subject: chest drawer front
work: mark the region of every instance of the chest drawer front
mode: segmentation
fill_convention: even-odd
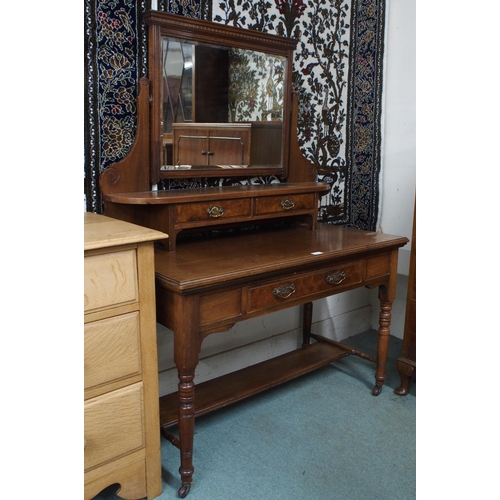
[[[84,329],[85,359],[84,379],[85,389],[94,387],[140,373],[141,367],[139,312],[131,313],[86,324]]]
[[[178,205],[176,208],[177,213],[176,218],[178,223],[182,223],[198,221],[211,221],[219,219],[222,220],[228,218],[245,216],[250,218],[251,212],[251,199],[243,199],[241,200],[236,200],[218,201]]]
[[[249,313],[281,304],[287,301],[292,301],[335,289],[341,291],[347,287],[362,282],[362,266],[360,262],[345,265],[306,275],[295,276],[261,286],[250,288],[248,292],[248,311]]]
[[[137,276],[136,253],[135,249],[131,249],[106,254],[87,256],[84,260],[84,310],[87,312],[96,309],[114,306],[126,302],[138,300],[138,287]]]
[[[89,469],[138,449],[144,447],[143,432],[143,417],[142,406],[143,405],[142,382],[100,396],[85,402],[84,415],[85,448],[84,459],[85,470]]]
[[[284,216],[287,212],[291,212],[305,210],[310,210],[315,208],[315,193],[307,193],[305,194],[299,194],[258,198],[256,201],[256,215],[261,215],[273,213],[283,214]]]

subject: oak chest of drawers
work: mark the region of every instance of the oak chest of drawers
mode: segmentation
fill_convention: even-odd
[[[163,233],[92,213],[85,213],[84,268],[84,436],[85,440],[84,463],[85,500],[89,500],[109,485],[120,484],[120,496],[125,499],[153,498],[161,494],[161,474],[157,366],[153,241],[167,237]]]

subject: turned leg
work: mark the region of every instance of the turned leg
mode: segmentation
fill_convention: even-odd
[[[311,331],[312,327],[312,319],[313,303],[309,302],[303,305],[303,339],[302,348],[310,344]]]
[[[195,421],[195,370],[199,360],[199,354],[201,347],[201,342],[199,334],[199,300],[197,296],[184,297],[176,296],[174,300],[175,313],[174,336],[174,357],[178,372],[179,381],[178,388],[178,422],[180,458],[179,472],[181,477],[181,486],[178,491],[179,498],[184,498],[189,492],[194,471],[193,462],[194,429]]]
[[[184,498],[189,492],[194,471],[193,462],[194,429],[195,415],[195,394],[194,371],[179,373],[178,395],[179,405],[178,411],[179,421],[178,425],[179,429],[180,464],[179,471],[181,478],[181,486],[178,492],[179,498]]]
[[[388,300],[388,296],[384,287],[380,286],[379,291],[380,309],[377,348],[377,358],[375,380],[375,385],[372,391],[373,395],[378,396],[380,393],[386,377],[385,375],[390,333],[392,302]]]

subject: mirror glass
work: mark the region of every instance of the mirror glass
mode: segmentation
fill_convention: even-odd
[[[183,40],[162,36],[162,85],[161,89],[163,145],[164,149],[162,170],[199,168],[206,167],[244,168],[250,166],[282,166],[281,158],[286,91],[287,57],[247,49],[226,47]],[[183,148],[189,148],[190,154],[184,153]],[[196,155],[192,152],[197,149]]]
[[[163,98],[162,107],[163,133],[172,133],[172,126],[174,122],[192,122],[192,101],[193,91],[192,87],[193,51],[193,44],[180,42],[163,37],[162,42],[163,68],[163,87],[162,92]]]

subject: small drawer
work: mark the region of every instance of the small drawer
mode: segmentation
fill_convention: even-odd
[[[187,204],[181,204],[176,206],[176,223],[182,223],[200,221],[207,221],[230,218],[237,217],[250,217],[251,213],[251,199],[242,199],[240,200],[233,200],[206,202]]]
[[[136,253],[135,249],[121,251],[84,257],[84,311],[88,312],[92,310],[113,306],[126,302],[138,300],[137,266],[136,261]]]
[[[84,407],[84,436],[85,440],[84,463],[85,470],[92,468],[133,451],[144,447],[143,430],[143,399],[142,382],[140,382],[86,401]]]
[[[288,212],[293,212],[297,211],[310,210],[315,208],[316,198],[314,193],[299,194],[280,196],[263,197],[256,200],[256,207],[255,211],[256,215],[259,215],[275,213],[282,215],[286,214]]]
[[[84,382],[85,390],[94,387],[110,382],[141,373],[140,330],[138,311],[86,324],[84,330],[84,360]]]
[[[306,297],[312,296],[326,292],[331,292],[332,289],[338,289],[339,292],[347,287],[362,282],[362,267],[360,262],[356,262],[318,272],[305,275],[292,276],[279,281],[248,289],[248,313],[275,306],[287,301],[292,301]]]

